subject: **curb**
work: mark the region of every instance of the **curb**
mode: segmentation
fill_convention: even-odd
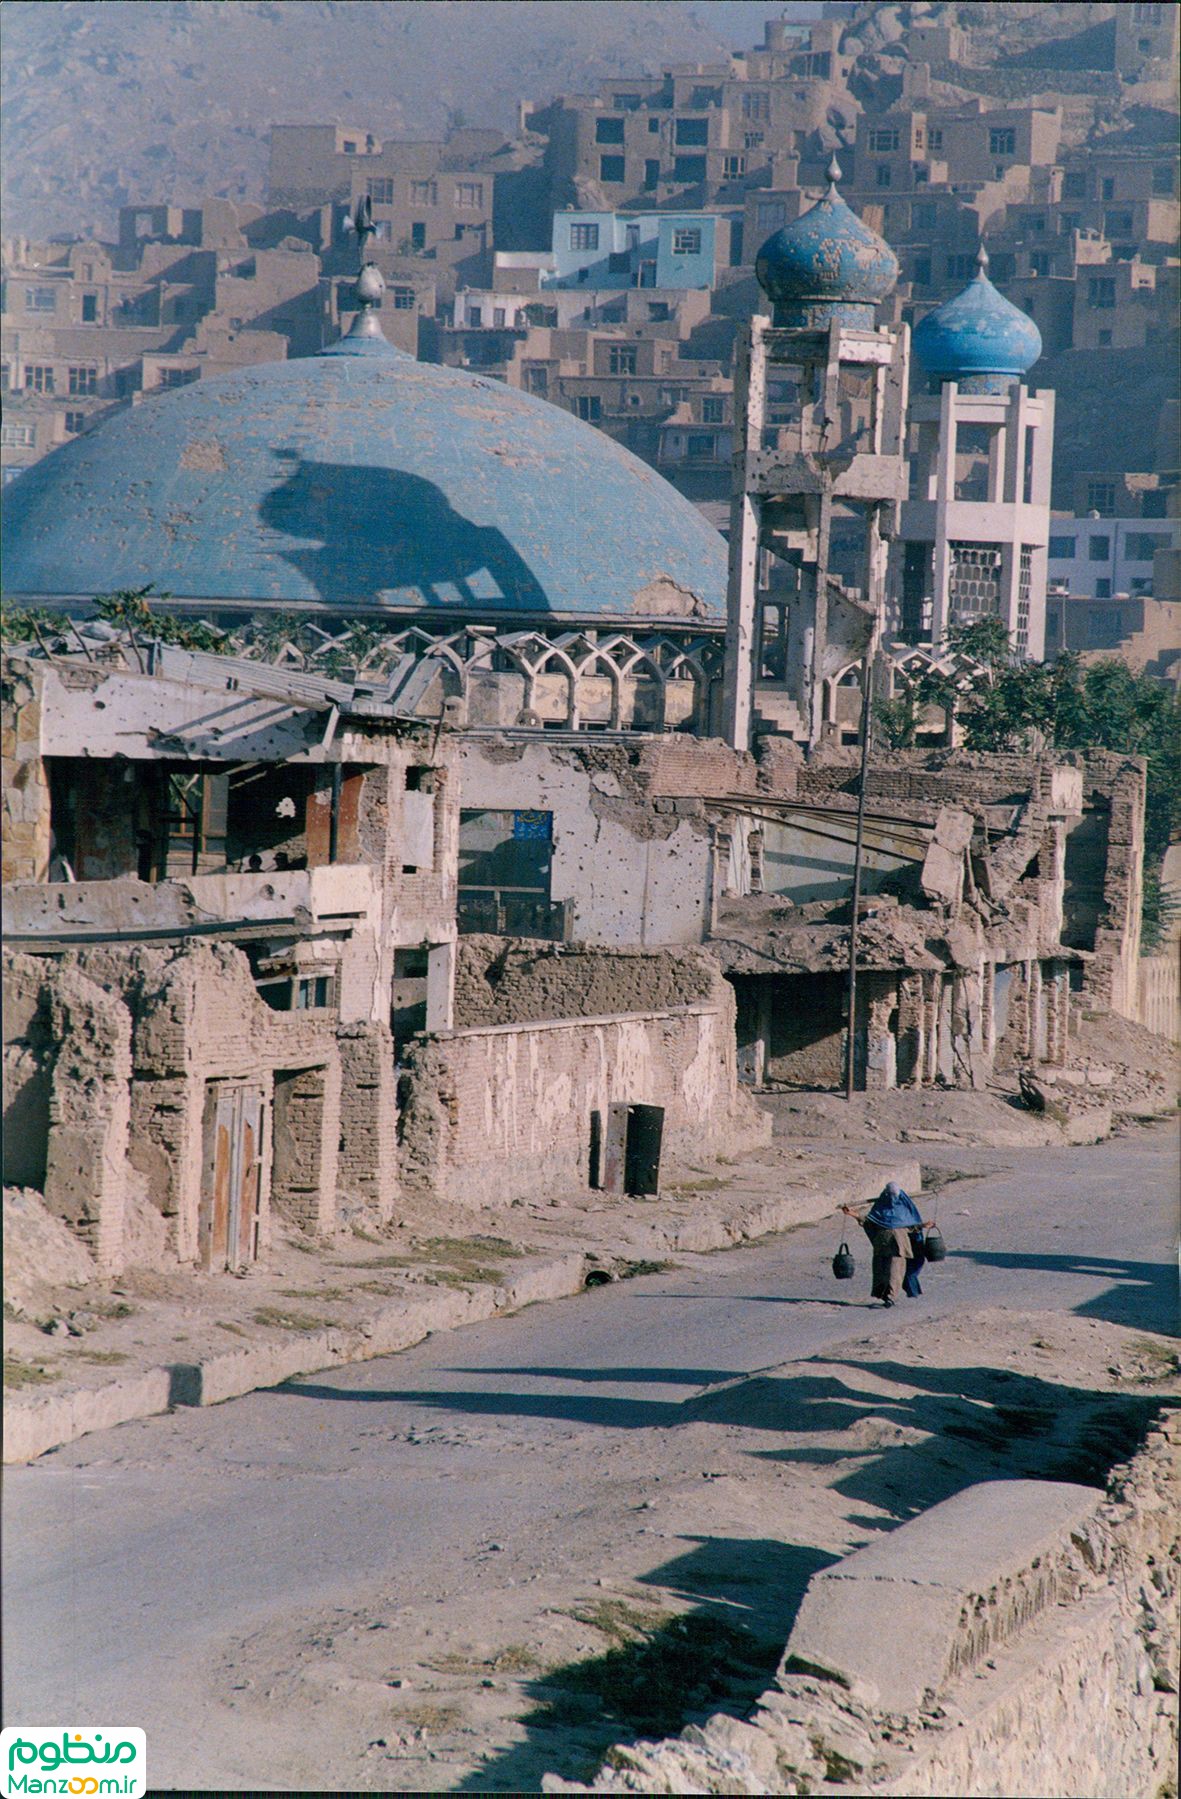
[[[300,1376],[409,1349],[433,1333],[510,1314],[538,1302],[573,1296],[584,1289],[588,1264],[609,1269],[613,1260],[623,1269],[636,1251],[702,1253],[725,1249],[828,1217],[842,1200],[863,1199],[889,1179],[916,1190],[920,1181],[917,1161],[898,1164],[866,1164],[857,1176],[830,1182],[824,1192],[795,1188],[779,1199],[721,1215],[699,1215],[668,1225],[632,1221],[626,1236],[598,1242],[587,1250],[522,1263],[504,1283],[401,1299],[376,1310],[359,1323],[312,1331],[295,1342],[257,1343],[186,1362],[158,1366],[98,1386],[34,1398],[6,1398],[3,1459],[5,1465],[25,1464],[82,1436],[181,1407],[214,1405]]]

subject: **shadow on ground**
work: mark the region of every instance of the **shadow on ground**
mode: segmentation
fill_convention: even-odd
[[[745,1714],[772,1680],[809,1578],[837,1558],[816,1550],[772,1540],[692,1538],[688,1550],[645,1575],[643,1583],[696,1602],[692,1610],[671,1616],[656,1600],[651,1606],[608,1596],[571,1613],[604,1635],[610,1646],[598,1656],[545,1671],[522,1689],[534,1708],[524,1719],[527,1739],[491,1757],[461,1787],[466,1792],[538,1792],[543,1773],[554,1772],[568,1779],[589,1779],[614,1742],[675,1733],[695,1714]]]
[[[1077,1315],[1137,1328],[1175,1334],[1178,1318],[1176,1269],[1169,1263],[1062,1254],[1054,1255],[991,1251],[959,1251],[958,1257],[988,1268],[1091,1276],[1109,1280],[1111,1284],[1105,1291],[1073,1308]]]

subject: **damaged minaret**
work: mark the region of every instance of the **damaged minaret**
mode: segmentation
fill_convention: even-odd
[[[909,418],[918,440],[915,496],[903,505],[891,589],[897,601],[891,623],[905,643],[942,642],[950,625],[971,624],[988,615],[1003,619],[1015,652],[1034,661],[1043,658],[1051,486],[1054,393],[1044,388],[1032,394],[1021,379],[1042,353],[1037,324],[1002,295],[987,278],[988,257],[981,248],[975,278],[963,292],[922,319],[914,334],[915,356],[929,377],[929,390],[913,397]]]
[[[785,732],[815,747],[836,715],[836,688],[871,651],[884,598],[885,548],[907,487],[903,451],[909,351],[907,328],[875,325],[875,306],[893,289],[899,266],[889,247],[853,213],[836,191],[841,171],[833,160],[825,198],[765,243],[756,260],[756,277],[774,308],[771,319],[758,313],[738,338],[735,373],[735,444],[731,513],[724,731],[730,745],[746,750],[757,727]],[[829,572],[836,519],[857,542],[856,578],[846,587]]]

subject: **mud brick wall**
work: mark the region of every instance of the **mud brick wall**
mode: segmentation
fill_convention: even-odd
[[[127,1156],[130,1124],[131,1018],[121,1001],[73,968],[25,956],[5,957],[5,1125],[18,1139],[5,1149],[7,1180],[10,1154],[24,1162],[23,1173],[38,1172],[46,1205],[93,1253],[99,1272],[113,1272],[122,1265],[123,1220],[127,1193]]]
[[[1109,808],[1103,890],[1103,910],[1095,933],[1094,959],[1086,965],[1083,991],[1090,1004],[1135,1019],[1138,1010],[1137,969],[1140,943],[1143,872],[1145,777],[1143,761],[1107,753],[1088,757],[1086,765],[1086,797],[1089,804],[1106,802]]]
[[[331,1231],[336,1221],[336,1183],[341,1104],[341,1074],[339,1060],[335,1058],[318,1066],[292,1071],[276,1071],[274,1076],[271,1169],[271,1200],[277,1212],[306,1231]]]
[[[0,698],[0,848],[2,880],[6,884],[18,881],[43,881],[47,878],[50,852],[50,794],[41,749],[41,682],[30,667],[17,659],[6,659]]]
[[[460,1029],[541,1020],[603,1016],[626,1012],[661,1011],[708,999],[717,992],[717,968],[704,953],[688,949],[659,951],[574,949],[545,942],[510,941],[482,934],[461,937],[456,950],[455,1025]]]
[[[301,1225],[331,1230],[335,1219],[341,1061],[333,1027],[326,1019],[273,1012],[257,995],[245,956],[230,945],[189,944],[180,950],[147,948],[87,948],[73,958],[102,985],[122,995],[133,1018],[131,1108],[134,1127],[130,1151],[131,1165],[145,1177],[150,1200],[173,1225],[175,1254],[180,1261],[195,1260],[201,1188],[203,1123],[206,1082],[228,1079],[256,1080],[270,1104],[277,1072],[327,1068],[328,1082],[317,1098],[321,1115],[316,1208],[311,1216],[302,1173],[286,1175],[281,1158],[278,1167],[284,1200],[289,1189],[306,1196],[292,1202],[292,1214]],[[265,1156],[260,1217],[262,1244],[268,1242],[271,1157]]]
[[[402,1123],[399,1176],[406,1191],[433,1192],[456,1203],[509,1204],[521,1196],[587,1187],[593,1113],[598,1112],[605,1127],[608,1105],[625,1100],[665,1107],[664,1162],[717,1153],[764,1136],[766,1118],[736,1086],[733,1000],[722,993],[714,1001],[673,1011],[458,1031],[417,1045],[411,1054],[412,1086]]]
[[[1137,969],[1137,1019],[1147,1029],[1175,1042],[1181,1036],[1181,945],[1175,942],[1168,953],[1140,959]]]
[[[1051,763],[1037,763],[1027,756],[1003,754],[972,756],[960,751],[916,756],[899,751],[887,761],[871,761],[867,776],[867,794],[874,799],[909,800],[934,804],[988,804],[1042,797],[1043,786],[1047,794]],[[857,792],[858,769],[844,762],[808,764],[798,771],[798,792],[801,799],[821,799],[832,792]]]
[[[339,1216],[344,1220],[368,1213],[382,1222],[391,1216],[397,1191],[396,1090],[393,1040],[388,1025],[348,1026],[337,1032],[341,1067],[340,1144],[337,1178]]]
[[[753,793],[756,789],[758,769],[753,756],[735,750],[719,740],[686,738],[682,740],[660,741],[643,747],[639,753],[639,776],[646,784],[650,795],[715,796],[738,792]]]

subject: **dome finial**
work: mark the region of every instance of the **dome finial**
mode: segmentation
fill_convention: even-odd
[[[982,242],[978,248],[975,259],[975,266],[977,273],[976,278],[981,279],[987,278],[987,274],[990,264],[990,260],[985,246]]]
[[[347,338],[384,338],[376,312],[385,288],[385,282],[376,264],[366,260],[366,248],[369,238],[376,236],[377,228],[373,220],[371,199],[366,194],[358,201],[354,215],[346,220],[346,227],[355,232],[358,240],[359,270],[354,290],[357,303],[357,311],[347,334]]]
[[[830,160],[825,173],[829,184],[829,196],[835,196],[836,188],[842,176],[842,170],[834,152]]]

